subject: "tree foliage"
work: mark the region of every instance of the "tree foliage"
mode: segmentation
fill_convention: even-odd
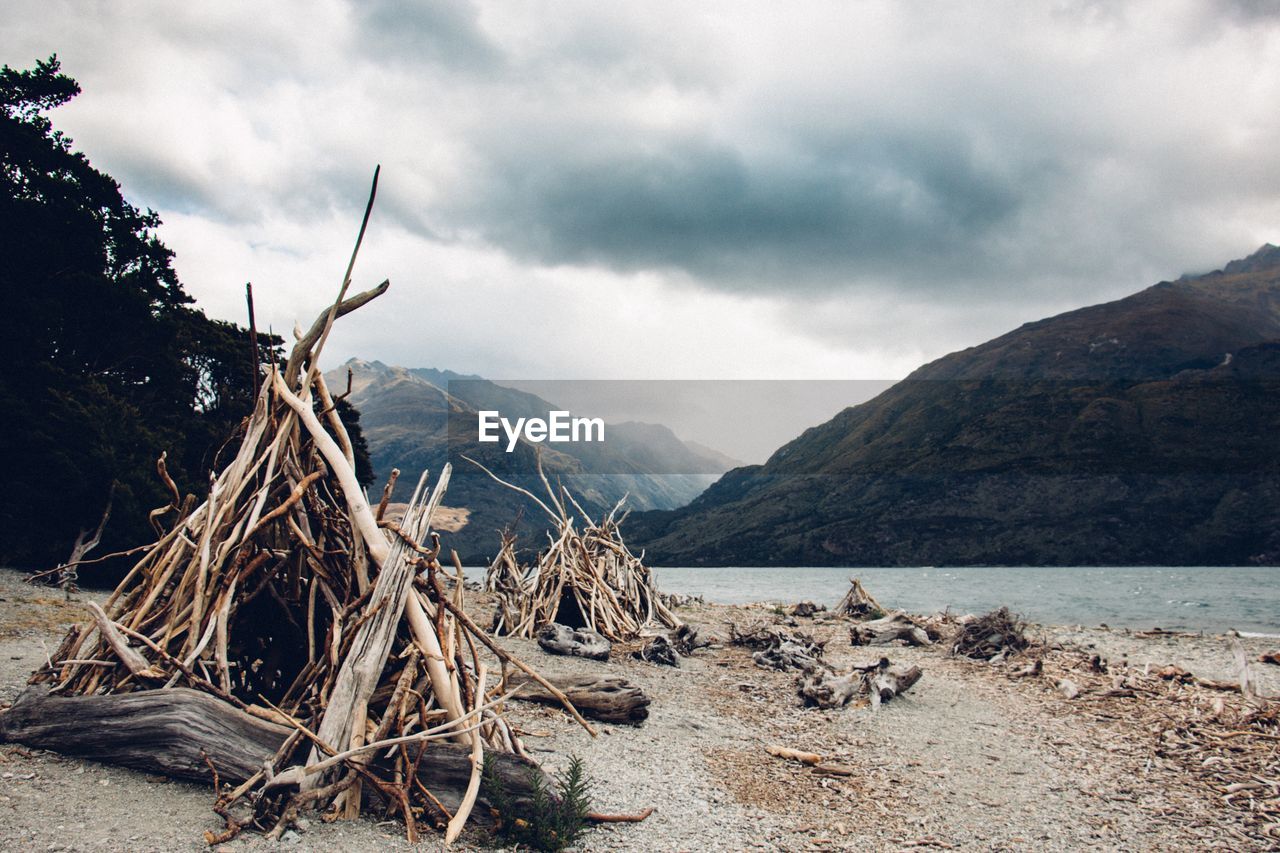
[[[172,252],[157,239],[158,214],[131,206],[114,179],[94,168],[44,114],[77,96],[81,89],[52,56],[29,70],[0,69],[0,282],[5,299],[0,315],[0,408],[6,423],[0,434],[0,458],[6,487],[0,493],[0,564],[45,567],[64,558],[79,529],[96,525],[115,482],[115,509],[101,549],[138,545],[154,535],[146,521],[147,511],[168,502],[154,469],[157,456],[167,450],[169,470],[183,491],[202,495],[220,452],[251,410],[255,376],[248,330],[206,317],[181,285],[172,266]],[[260,334],[258,347],[268,358],[280,358],[280,339]]]

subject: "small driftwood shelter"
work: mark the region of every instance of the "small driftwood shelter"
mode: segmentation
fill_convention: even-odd
[[[670,630],[683,624],[664,602],[652,572],[626,545],[619,529],[626,515],[619,517],[622,501],[596,523],[565,488],[553,489],[542,470],[539,458],[538,471],[547,494],[546,502],[525,489],[502,480],[478,462],[467,459],[499,483],[528,497],[545,512],[554,532],[548,533],[549,545],[531,565],[521,567],[516,555],[514,537],[504,534],[501,549],[487,571],[485,587],[498,595],[492,631],[497,635],[531,637],[544,626],[555,622],[573,628],[590,628],[612,641],[625,641],[637,638],[646,627],[658,622]],[[585,520],[582,529],[578,529],[577,518]]]

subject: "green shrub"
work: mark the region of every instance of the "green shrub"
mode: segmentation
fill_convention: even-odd
[[[583,761],[577,756],[572,757],[568,768],[555,778],[555,791],[547,783],[543,773],[531,768],[529,775],[531,795],[527,809],[517,807],[503,783],[490,756],[486,755],[483,770],[483,790],[497,815],[496,833],[503,839],[514,844],[541,851],[560,851],[576,842],[586,830],[592,781],[586,773]]]

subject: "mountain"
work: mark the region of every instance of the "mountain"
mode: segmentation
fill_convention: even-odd
[[[1280,308],[1280,248],[1270,245],[1211,274],[1160,283],[1116,302],[1088,307],[1026,325],[987,343],[939,358],[868,402],[849,408],[778,449],[763,465],[734,468],[686,508],[634,515],[629,536],[659,565],[1203,565],[1280,563]]]
[[[444,547],[456,549],[466,561],[485,561],[499,548],[499,531],[514,524],[524,546],[539,547],[544,543],[544,514],[532,501],[498,484],[461,457],[472,457],[506,480],[542,496],[546,493],[537,475],[536,447],[521,439],[512,453],[507,453],[505,436],[499,445],[477,441],[477,412],[494,409],[513,422],[517,418],[545,418],[558,407],[539,397],[474,376],[433,369],[413,369],[354,359],[325,375],[336,394],[346,389],[350,374],[350,401],[358,410],[380,488],[393,467],[402,470],[393,499],[407,501],[422,470],[438,472],[447,460],[454,466],[446,503],[469,510],[467,525],[447,536]],[[607,425],[603,442],[540,443],[544,471],[551,483],[563,483],[592,516],[605,512],[626,495],[628,508],[644,510],[677,508],[689,502],[728,469],[740,463],[703,446],[684,442],[663,425],[630,422]]]

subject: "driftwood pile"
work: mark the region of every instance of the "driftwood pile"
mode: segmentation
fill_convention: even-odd
[[[959,633],[955,639],[952,648],[953,654],[977,660],[995,661],[1027,650],[1031,644],[1026,634],[1027,626],[1025,621],[1011,613],[1007,607],[1002,607],[981,616],[963,620]]]
[[[546,625],[556,623],[572,628],[588,628],[615,642],[635,639],[647,626],[657,623],[674,629],[682,622],[663,601],[651,570],[629,550],[619,532],[624,517],[618,518],[621,502],[596,523],[566,489],[554,490],[538,465],[538,470],[547,494],[546,502],[524,488],[503,481],[478,462],[468,459],[499,483],[525,495],[545,512],[555,532],[548,535],[549,545],[530,566],[521,567],[516,557],[514,539],[504,536],[502,548],[487,572],[485,587],[498,595],[492,628],[494,634],[531,638]],[[584,521],[581,531],[578,526],[579,517]]]
[[[828,709],[842,707],[854,700],[866,697],[874,707],[904,692],[916,683],[923,673],[919,666],[891,665],[888,658],[882,658],[875,663],[853,666],[850,672],[841,674],[820,670],[805,675],[798,681],[797,692],[807,705]]]
[[[740,629],[734,624],[729,625],[730,643],[753,649],[752,658],[755,665],[763,668],[797,672],[796,690],[806,705],[827,709],[839,708],[856,701],[860,703],[864,700],[876,706],[904,692],[916,683],[923,673],[917,666],[892,666],[886,657],[866,666],[854,666],[847,672],[839,672],[823,659],[825,644],[802,632],[787,632],[777,625],[761,622]]]
[[[787,632],[778,625],[766,622],[756,622],[741,629],[735,624],[729,624],[730,644],[744,646],[752,650],[752,659],[757,667],[782,671],[798,670],[806,673],[815,671],[825,666],[822,660],[826,642],[816,642],[812,636],[801,631]]]
[[[227,829],[206,839],[219,844],[250,826],[278,837],[303,809],[328,809],[330,817],[354,817],[367,807],[398,812],[412,841],[423,824],[443,828],[446,843],[458,837],[478,801],[485,753],[512,793],[527,793],[535,768],[500,710],[517,686],[505,683],[507,663],[517,667],[547,695],[564,703],[563,693],[495,645],[464,611],[462,573],[444,570],[430,522],[450,480],[447,465],[431,490],[424,474],[400,524],[381,520],[381,509],[370,507],[357,481],[351,444],[316,362],[335,320],[384,293],[389,283],[349,298],[350,265],[336,300],[297,341],[285,366],[271,366],[230,463],[212,480],[204,501],[183,500],[160,464],[172,501],[151,515],[161,533],[101,608],[91,603],[92,619],[72,628],[13,708],[0,715],[0,737],[182,777],[234,784],[219,791],[215,807]],[[478,652],[485,645],[503,662],[501,673],[490,673]]]

